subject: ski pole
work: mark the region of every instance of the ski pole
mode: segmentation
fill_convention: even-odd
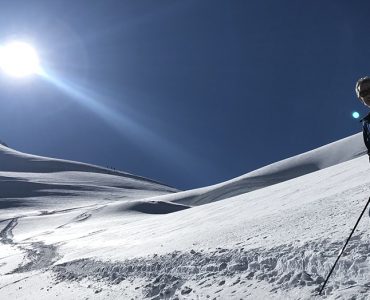
[[[319,295],[321,295],[334,269],[341,256],[345,249],[354,232],[362,217],[366,209],[370,202],[370,196],[363,210],[354,227],[352,230],[351,234],[350,234],[340,252],[336,260],[327,277],[319,293]]]

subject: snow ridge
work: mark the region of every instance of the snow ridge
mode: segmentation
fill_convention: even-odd
[[[10,148],[3,144],[0,144],[0,171],[13,172],[47,173],[68,171],[87,172],[100,173],[113,175],[145,181],[163,186],[164,185],[154,180],[124,172],[110,169],[89,164],[60,159],[50,158],[34,155],[23,153]],[[173,192],[178,190],[172,188]]]
[[[367,152],[362,140],[362,134],[359,133],[302,154],[297,155],[261,168],[238,177],[218,184],[203,188],[186,191],[166,196],[166,200],[194,206],[195,205],[201,205],[218,201],[257,190],[282,182],[317,171],[348,161],[366,154]]]

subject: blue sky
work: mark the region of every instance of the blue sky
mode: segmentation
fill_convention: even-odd
[[[16,81],[0,74],[0,138],[16,149],[29,153],[75,160],[108,166],[155,179],[182,189],[202,186],[223,181],[279,160],[301,153],[361,131],[360,124],[352,118],[353,110],[365,114],[366,110],[355,97],[354,84],[358,78],[370,73],[370,3],[366,1],[113,1],[45,1],[1,1],[0,24],[0,39],[5,41],[11,38],[25,39],[34,43],[52,80],[35,77]]]

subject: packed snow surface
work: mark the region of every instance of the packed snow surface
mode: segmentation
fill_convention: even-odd
[[[321,298],[317,293],[370,195],[369,165],[361,135],[357,134],[342,140],[270,165],[231,180],[208,187],[182,192],[152,180],[126,173],[81,163],[28,155],[0,145],[0,299],[219,299],[304,299]],[[331,299],[368,299],[370,291],[370,247],[369,218],[366,214],[362,220],[323,292],[323,297]]]

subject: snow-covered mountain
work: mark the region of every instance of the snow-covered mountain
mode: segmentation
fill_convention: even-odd
[[[83,163],[43,157],[22,153],[0,144],[0,208],[5,209],[15,208],[15,211],[30,210],[49,209],[53,208],[60,209],[72,206],[76,206],[79,201],[85,204],[108,201],[129,197],[130,199],[148,197],[176,192],[177,190],[149,179],[123,172]]]
[[[91,299],[209,299],[309,299],[317,297],[317,292],[370,194],[369,166],[361,135],[358,134],[314,150],[273,164],[220,184],[195,190],[179,192],[174,189],[147,179],[86,164],[39,157],[18,152],[0,145],[0,299],[7,299]],[[367,299],[370,290],[369,217],[364,217],[324,291],[325,297]]]
[[[199,205],[217,201],[246,193],[278,183],[282,182],[313,172],[350,160],[363,155],[367,152],[366,148],[363,143],[361,134],[357,134],[299,155],[277,162],[228,181],[208,187],[170,195],[165,198],[168,200],[193,205]]]

